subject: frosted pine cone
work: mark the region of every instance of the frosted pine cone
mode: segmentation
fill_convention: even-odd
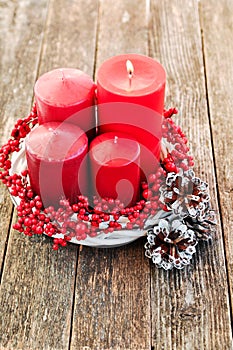
[[[181,269],[185,266],[189,264],[193,254],[196,250],[195,247],[197,243],[196,235],[193,230],[189,229],[178,217],[173,220],[169,220],[161,219],[158,225],[148,231],[147,236],[147,242],[145,245],[146,250],[145,255],[149,258],[151,258],[154,264],[167,270],[171,269],[174,267]]]
[[[215,230],[216,220],[215,212],[211,209],[209,205],[206,205],[205,209],[203,211],[199,211],[196,217],[187,216],[184,218],[184,222],[187,226],[193,230],[194,230],[196,235],[199,240],[207,240],[212,238],[212,235]]]
[[[190,216],[196,218],[200,213],[205,212],[206,208],[209,204],[208,184],[197,178],[192,170],[188,170],[182,174],[168,173],[166,180],[166,184],[160,188],[161,195],[160,196],[160,200],[167,208],[169,210],[173,211],[173,213],[182,217]]]

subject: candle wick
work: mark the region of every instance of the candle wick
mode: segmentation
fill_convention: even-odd
[[[128,74],[129,82],[129,88],[131,89],[132,84],[132,80],[133,74],[131,73]]]
[[[114,144],[117,144],[118,138],[118,136],[115,136],[114,139]]]
[[[44,155],[48,156],[50,152],[51,147],[54,142],[55,141],[58,134],[59,134],[58,131],[53,129],[53,127],[49,127],[48,130],[50,133],[50,137],[48,138],[45,150]]]
[[[126,63],[126,68],[128,73],[129,83],[129,89],[131,89],[132,81],[132,79],[134,71],[134,67],[131,61],[129,60],[127,60]]]
[[[47,129],[50,131],[51,131],[51,138],[50,136],[48,144],[51,145],[55,140],[58,134],[58,131],[57,131],[52,128]]]
[[[60,69],[62,76],[61,78],[63,82],[65,79],[65,77],[63,69]]]

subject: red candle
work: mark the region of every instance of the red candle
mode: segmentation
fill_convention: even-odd
[[[97,74],[97,91],[98,103],[113,102],[128,102],[138,104],[150,108],[155,111],[160,115],[163,115],[164,101],[164,96],[166,76],[165,70],[160,63],[149,57],[143,55],[133,54],[126,54],[115,56],[105,61],[100,67]]]
[[[90,76],[77,69],[67,68],[62,68],[60,69],[56,69],[46,73],[39,78],[36,83],[34,89],[38,115],[39,124],[53,121],[62,122],[64,121],[73,123],[77,125],[88,134],[89,137],[93,137],[95,130],[95,123],[94,108],[93,108],[95,97],[95,85]]]
[[[92,141],[89,152],[92,181],[94,188],[94,193],[103,198],[108,198],[119,199],[126,206],[132,206],[139,198],[140,174],[140,147],[137,141],[134,140],[125,134],[117,132],[108,132],[110,133],[101,134]]]
[[[158,62],[151,58],[146,56],[135,54],[126,54],[113,57],[103,63],[100,67],[97,73],[97,95],[99,118],[99,129],[100,133],[111,131],[122,131],[134,136],[143,147],[141,151],[141,166],[146,176],[155,170],[155,163],[159,160],[162,118],[164,106],[164,99],[166,75],[164,69]]]
[[[77,202],[77,197],[81,192],[83,195],[87,188],[87,175],[86,156],[88,148],[88,140],[86,135],[78,126],[67,123],[49,122],[34,128],[26,137],[26,155],[29,173],[30,181],[33,191],[41,196],[43,203],[45,207],[52,205],[56,207],[59,206],[59,200],[64,197],[70,200],[70,203]]]

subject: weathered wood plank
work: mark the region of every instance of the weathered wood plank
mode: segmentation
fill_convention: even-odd
[[[143,241],[140,240],[126,247],[107,249],[93,249],[83,247],[79,257],[79,266],[77,276],[76,298],[71,349],[92,349],[134,349],[138,350],[145,349],[150,349],[150,315],[149,311],[150,307],[149,296],[149,269],[148,262],[145,261],[143,246]]]
[[[77,246],[58,252],[51,251],[51,240],[29,239],[11,231],[4,268],[1,306],[4,323],[1,328],[3,335],[0,344],[2,349],[70,349],[150,349],[150,290],[149,263],[144,257],[143,243],[139,241],[129,246],[110,250],[83,248],[79,257],[76,283],[74,319],[71,320],[76,267]],[[213,243],[200,245],[192,266],[182,271],[168,273],[152,268],[152,344],[155,349],[231,349],[230,316],[221,232],[219,228]],[[178,0],[171,3],[154,0],[152,7],[152,23],[150,31],[150,54],[162,61],[168,73],[167,105],[176,105],[181,111],[178,120],[191,141],[192,151],[197,159],[196,172],[210,183],[213,205],[217,208],[214,198],[214,180],[209,127],[207,112],[198,10],[196,1],[184,2]],[[110,0],[100,2],[100,16],[97,61],[94,63],[97,19],[97,3],[51,0],[49,9],[39,74],[62,65],[78,67],[89,73],[106,58],[119,53],[129,52],[148,53],[146,1],[117,3]],[[1,135],[5,141],[8,136],[14,121],[21,112],[24,116],[29,109],[32,97],[32,85],[35,79],[43,23],[46,11],[45,2],[40,2],[40,12],[35,1],[0,1],[0,14],[3,25],[1,48],[5,45],[3,57],[0,61],[0,90],[3,97],[0,103],[1,112],[4,116],[1,123]],[[230,162],[221,173],[221,152],[229,160],[227,152],[230,147],[230,140],[220,146],[222,141],[219,131],[226,132],[222,117],[225,113],[225,104],[219,105],[220,98],[230,106],[230,84],[224,85],[228,76],[218,80],[212,72],[219,72],[220,58],[230,44],[226,39],[222,44],[222,38],[228,35],[232,24],[223,25],[220,15],[228,12],[225,3],[219,7],[219,15],[213,16],[212,5],[205,4],[203,12],[203,22],[208,88],[218,181],[224,181],[221,188],[223,194],[226,187],[230,199],[231,191],[226,178],[230,170]],[[231,240],[229,232],[231,202],[220,196],[223,218],[227,255],[229,262],[232,255]],[[2,202],[8,198],[1,211],[1,221],[5,236],[9,227],[10,201],[5,190]],[[220,27],[220,36],[213,31],[215,25]],[[25,65],[18,65],[16,58],[25,60]],[[73,324],[71,344],[69,344],[71,321]],[[13,97],[12,92],[15,86],[19,89]],[[25,29],[29,21],[32,27]],[[218,45],[222,46],[218,57]],[[211,32],[215,33],[216,40],[211,36]],[[229,264],[229,275],[233,267]],[[9,80],[2,78],[2,72]]]
[[[10,349],[16,348],[20,350],[45,349],[64,350],[69,348],[76,269],[78,246],[71,246],[58,252],[52,251],[52,240],[44,238],[41,242],[40,238],[29,239],[11,231],[4,268],[1,299],[2,315],[4,322],[2,328],[3,336],[1,348]],[[49,1],[48,13],[38,75],[53,68],[64,66],[74,67],[93,72],[95,46],[96,28],[95,21],[97,10],[97,4],[90,1]],[[37,17],[39,25],[44,26],[44,17],[38,12],[38,2],[32,1],[26,1],[30,6],[34,6],[32,15]],[[30,102],[32,97],[34,78],[30,82]],[[85,18],[90,20],[89,15],[93,19],[92,26],[86,25]],[[32,60],[39,62],[39,51]],[[34,23],[33,17],[29,20]],[[27,31],[22,26],[22,31]],[[88,13],[92,8],[92,14]],[[84,35],[88,40],[84,41]],[[25,69],[22,64],[21,70]]]
[[[233,58],[233,49],[232,45],[233,25],[232,11],[233,7],[233,0],[229,1],[223,1],[216,3],[213,1],[203,1],[200,5],[200,10],[203,33],[205,60],[207,79],[208,95],[210,118],[213,137],[213,144],[215,160],[215,164],[217,172],[217,181],[220,197],[220,207],[222,216],[224,237],[228,270],[228,276],[230,283],[231,299],[232,311],[233,309],[233,238],[232,234],[233,220],[232,216],[233,190],[233,123],[231,115],[233,107],[232,97],[233,95],[233,68],[232,64]],[[212,11],[214,5],[216,11]]]
[[[38,60],[43,34],[43,28],[46,12],[47,0],[42,0],[39,9],[34,2],[22,1],[18,2],[12,1],[0,0],[0,63],[0,92],[1,96],[0,103],[0,140],[1,145],[6,142],[10,135],[10,133],[17,118],[27,115],[30,109],[32,97],[32,85],[35,80],[37,70]],[[0,183],[0,229],[2,238],[0,244],[0,265],[2,265],[4,258],[5,246],[7,242],[7,238],[10,225],[11,213],[13,207],[7,191]]]
[[[125,247],[108,249],[95,249],[84,247],[80,253],[78,266],[71,349],[122,350],[145,350],[151,348],[150,323],[150,286],[149,263],[144,255],[143,241],[139,241]],[[96,64],[97,68],[107,58],[114,55],[127,52],[147,53],[148,44],[147,37],[147,24],[146,1],[137,1],[133,3],[129,0],[118,2],[112,0],[100,1],[100,8],[99,29],[97,46],[98,48]]]
[[[63,67],[77,68],[86,72],[88,74],[92,76],[95,58],[95,48],[97,26],[98,0],[93,1],[89,0],[85,2],[82,0],[67,0],[63,1],[51,0],[49,9],[41,58],[40,65],[39,75],[52,69]]]
[[[0,247],[0,266],[1,264],[0,272],[1,270],[0,277],[2,274],[3,266],[4,262],[5,254],[7,247],[7,243],[10,226],[12,213],[13,211],[13,206],[10,200],[9,196],[9,192],[5,189],[3,185],[1,183],[0,190],[0,232],[1,236]]]
[[[152,274],[152,343],[155,349],[231,349],[231,328],[227,281],[221,226],[218,226],[217,233],[213,239],[213,243],[204,243],[199,246],[196,256],[193,260],[193,266],[189,267],[183,271],[167,272],[155,269]],[[209,123],[207,109],[200,27],[197,1],[162,1],[152,0],[151,26],[150,33],[150,54],[160,60],[166,68],[168,81],[166,106],[178,106],[180,114],[177,120],[189,138],[192,152],[196,160],[195,170],[197,175],[209,182],[213,205],[217,210],[214,170]]]
[[[98,43],[97,41],[98,48],[96,65],[97,69],[103,61],[112,56],[119,54],[129,53],[148,54],[148,17],[147,0],[142,1],[138,0],[133,3],[130,0],[115,2],[111,0],[102,0],[100,3],[100,8],[99,12],[100,14],[98,38]]]
[[[69,344],[71,313],[72,315],[72,304],[74,289],[77,251],[76,247],[72,246],[61,251],[52,251],[51,244],[51,240],[42,237],[31,239],[22,236],[15,232],[11,232],[9,239],[8,247],[1,291],[1,323],[1,349],[15,349],[20,350],[43,349],[47,350],[54,349],[68,349]]]

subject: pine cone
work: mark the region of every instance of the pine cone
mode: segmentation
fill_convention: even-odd
[[[203,211],[198,212],[197,216],[195,217],[187,216],[183,219],[185,224],[191,229],[194,230],[194,231],[196,235],[199,240],[207,240],[212,238],[212,235],[215,230],[214,226],[216,225],[216,221],[215,212],[211,209],[209,205],[206,205],[205,210]]]
[[[147,236],[147,242],[145,245],[146,250],[145,254],[147,257],[152,259],[153,263],[159,267],[162,267],[166,270],[172,269],[174,267],[181,269],[185,266],[189,264],[193,254],[196,250],[195,247],[197,243],[196,235],[193,230],[190,229],[177,217],[172,220],[161,219],[158,225],[148,231]]]
[[[171,173],[167,173],[166,184],[160,188],[161,195],[160,196],[160,201],[166,206],[168,210],[172,210],[174,214],[179,215],[182,217],[190,216],[196,218],[201,212],[205,212],[206,208],[209,204],[208,184],[197,178],[192,170],[189,170],[181,174]]]

